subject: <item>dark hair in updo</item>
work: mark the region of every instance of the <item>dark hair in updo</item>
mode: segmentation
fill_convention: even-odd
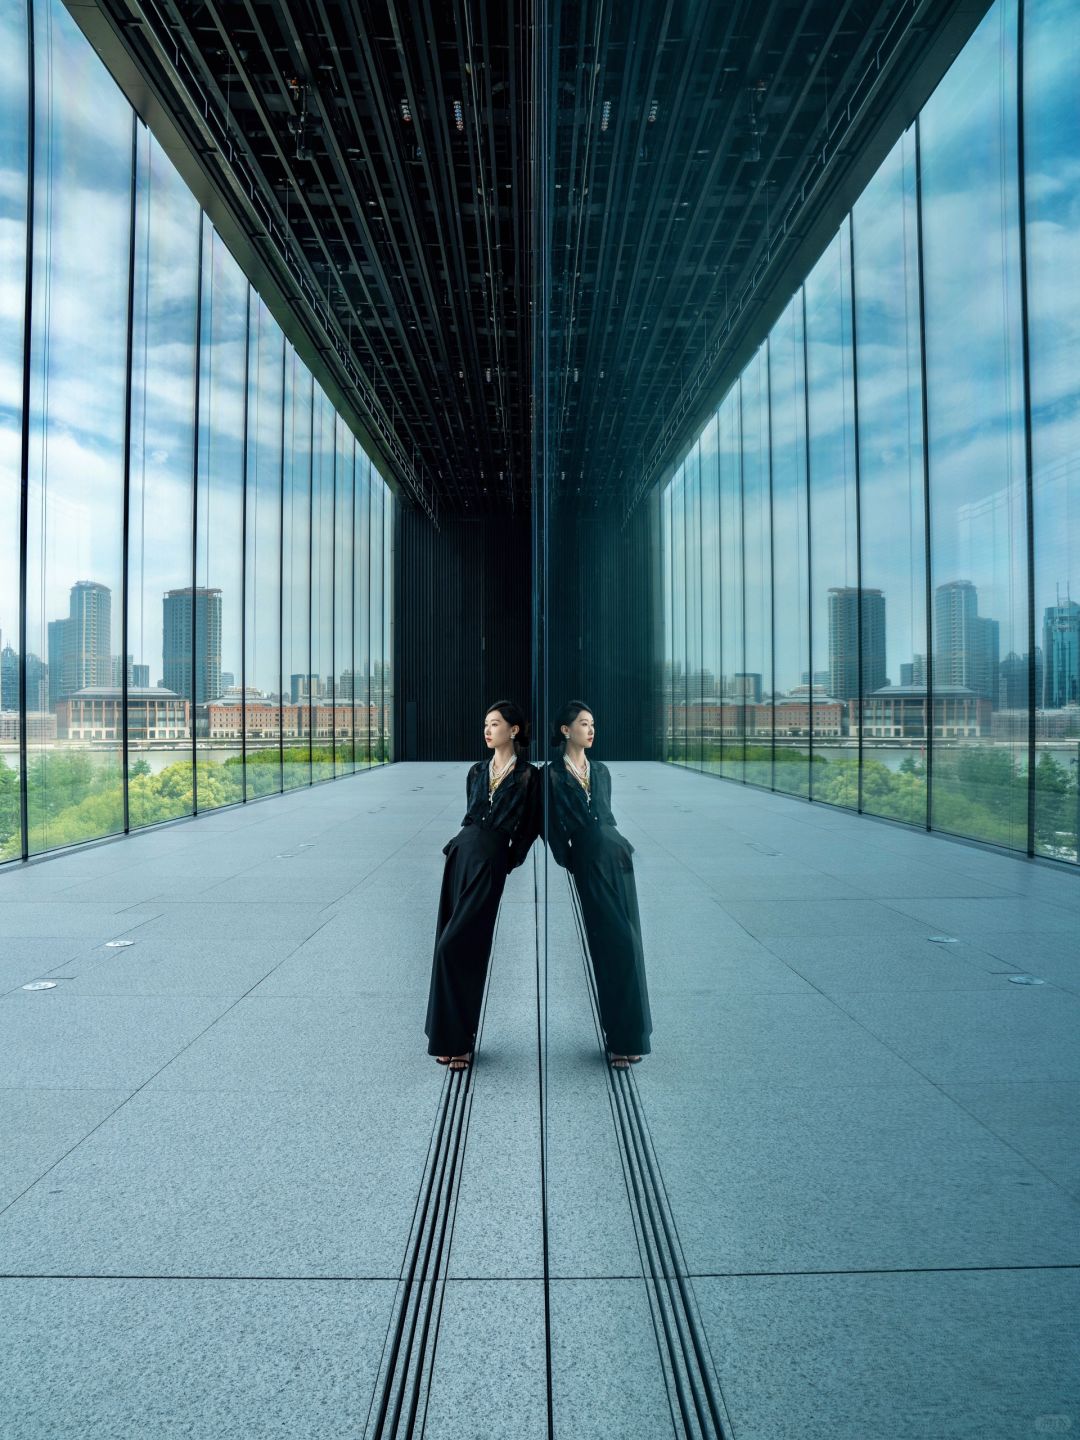
[[[518,734],[514,739],[515,750],[520,750],[528,747],[530,740],[530,724],[521,709],[511,700],[499,700],[488,705],[484,711],[485,716],[493,712],[500,713],[509,726],[519,726]]]
[[[582,700],[572,700],[562,707],[556,716],[552,733],[552,743],[557,747],[562,745],[566,739],[561,730],[562,725],[571,726],[581,712],[593,714],[592,707]]]

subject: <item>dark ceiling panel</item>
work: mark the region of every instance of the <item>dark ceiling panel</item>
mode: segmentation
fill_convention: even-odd
[[[235,228],[301,320],[310,355],[339,388],[381,451],[403,495],[433,516],[526,513],[532,497],[532,301],[539,265],[547,266],[549,476],[563,496],[592,509],[633,505],[752,324],[763,280],[808,231],[808,217],[880,115],[907,68],[922,62],[958,15],[985,9],[985,0],[656,0],[614,5],[606,0],[158,0],[68,0],[85,29],[90,10],[108,20],[113,55],[134,66],[201,164],[211,190],[226,193]],[[551,188],[542,198],[529,190],[538,159],[531,82],[536,24],[549,40],[554,139],[543,159]],[[545,254],[533,248],[541,210],[552,240]],[[957,49],[975,21],[958,26]]]

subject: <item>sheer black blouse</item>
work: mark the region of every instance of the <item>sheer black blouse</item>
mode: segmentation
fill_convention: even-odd
[[[606,765],[600,761],[590,761],[590,795],[568,771],[561,754],[545,767],[548,802],[545,840],[558,865],[572,870],[582,859],[592,857],[605,845],[617,845],[624,868],[630,868],[634,846],[617,829],[611,806],[611,778]]]
[[[539,770],[519,754],[514,770],[499,784],[490,800],[488,794],[488,761],[478,761],[469,770],[466,782],[467,810],[461,826],[477,826],[490,831],[498,830],[505,833],[510,854],[508,869],[512,870],[523,863],[541,828],[541,776]]]

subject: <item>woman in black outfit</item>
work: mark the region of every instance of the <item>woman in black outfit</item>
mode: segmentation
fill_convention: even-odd
[[[561,753],[546,768],[548,802],[546,840],[556,862],[571,872],[579,899],[596,983],[601,1022],[612,1067],[624,1069],[650,1051],[651,1022],[632,857],[634,847],[618,830],[610,806],[611,782],[608,769],[601,761],[590,762],[587,754],[596,733],[592,713],[582,701],[571,701],[561,712],[553,738]]]
[[[541,825],[541,773],[519,753],[528,743],[528,722],[513,701],[499,701],[488,708],[483,731],[491,759],[473,764],[466,779],[467,811],[458,834],[443,848],[447,858],[443,874],[425,1032],[429,1041],[428,1052],[453,1070],[465,1070],[471,1061],[498,908],[508,872],[523,863]]]

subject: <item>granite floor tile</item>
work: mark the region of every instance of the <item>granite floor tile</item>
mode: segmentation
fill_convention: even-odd
[[[645,1110],[688,1265],[694,1273],[1016,1266],[1080,1264],[1080,1207],[1030,1161],[932,1085],[876,1087],[744,1085],[690,1095],[659,1092],[641,1066]]]
[[[427,1060],[422,1014],[383,996],[250,996],[233,1005],[224,1017],[155,1077],[150,1088],[168,1090],[335,1090],[349,1093],[358,1104],[372,1081],[410,1077],[419,1067],[425,1074],[435,1069]]]
[[[23,1440],[125,1440],[174,1435],[203,1440],[239,1435],[267,1440],[353,1440],[362,1433],[394,1294],[392,1283],[307,1281],[1,1280],[0,1285],[0,1385],[8,1434]]]
[[[552,1378],[552,1430],[557,1440],[608,1440],[612,1436],[647,1436],[651,1440],[674,1440],[675,1432],[649,1306],[649,1287],[641,1280],[604,1281],[557,1280],[551,1285]]]
[[[676,994],[658,995],[653,1010],[652,1053],[636,1072],[649,1082],[673,1087],[676,1091],[718,1087],[749,1080],[781,1084],[810,1080],[831,1084],[904,1085],[923,1079],[915,1068],[855,1018],[846,1015],[831,998],[815,993],[710,993],[702,995]]]
[[[833,935],[933,934],[930,922],[870,900],[822,900],[784,900],[726,901],[724,907],[728,914],[750,933],[760,938],[790,935],[826,936]]]
[[[548,1435],[544,1299],[543,1281],[449,1280],[445,1286],[424,1429],[425,1440],[488,1440],[492,1437],[513,1436],[517,1440],[545,1440]]]
[[[128,1097],[128,1090],[21,1089],[0,1090],[0,1197],[0,1208],[5,1207],[34,1184]]]
[[[1030,1436],[1072,1433],[1080,1424],[1080,1270],[1006,1270],[981,1272],[749,1276],[696,1279],[694,1283],[712,1353],[716,1355],[735,1440],[977,1440],[1024,1440]]]
[[[1007,896],[972,899],[937,899],[924,901],[895,898],[890,903],[898,910],[948,933],[962,935],[968,932],[1025,931],[1030,934],[1056,934],[1075,937],[1077,933],[1077,917],[1073,910],[1044,901]]]
[[[992,990],[963,992],[872,993],[838,990],[832,997],[838,1006],[934,1083],[995,1081],[1080,1081],[1080,1049],[1076,1042],[1080,1027],[1080,998],[1048,985],[1038,987],[1006,984]]]
[[[1080,1203],[1080,1082],[991,1081],[982,1083],[952,1082],[943,1086],[944,1091],[1076,1200]]]
[[[224,998],[139,996],[107,997],[67,994],[61,981],[56,990],[33,993],[17,991],[0,1000],[0,1086],[42,1088],[115,1088],[131,1090],[149,1080],[213,1024],[232,1002]]]
[[[370,1103],[359,1106],[352,1095],[228,1092],[180,1093],[144,1090],[133,1097],[0,1217],[0,1272],[21,1274],[304,1277],[396,1277],[406,1245],[436,1110],[441,1077],[422,1071],[411,1086],[387,1084],[369,1091]]]

